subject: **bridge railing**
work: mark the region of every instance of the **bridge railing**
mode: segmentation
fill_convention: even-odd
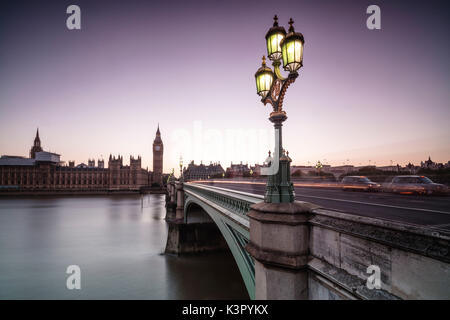
[[[247,214],[249,211],[251,205],[259,202],[264,201],[264,196],[252,194],[240,191],[233,190],[212,186],[207,186],[199,184],[193,183],[185,183],[184,186],[185,190],[191,190],[196,192],[196,193],[226,209],[243,217],[248,220]]]

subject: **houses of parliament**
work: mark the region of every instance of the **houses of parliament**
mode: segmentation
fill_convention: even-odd
[[[158,124],[157,132],[153,144],[153,172],[141,167],[141,157],[130,156],[129,165],[124,165],[122,156],[109,156],[107,169],[104,160],[98,160],[95,166],[95,159],[89,159],[87,164],[83,163],[76,165],[74,161],[69,161],[67,165],[61,161],[59,154],[44,151],[41,145],[38,129],[33,144],[30,150],[29,158],[25,157],[4,155],[0,157],[0,190],[58,191],[138,191],[146,187],[163,187],[163,144]]]

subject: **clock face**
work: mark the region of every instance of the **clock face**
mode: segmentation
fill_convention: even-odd
[[[158,151],[160,151],[160,146],[155,146],[155,150]]]

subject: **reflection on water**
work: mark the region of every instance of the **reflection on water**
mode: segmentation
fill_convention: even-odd
[[[163,254],[167,236],[167,225],[165,219],[164,195],[147,195],[142,199],[137,195],[126,196],[56,197],[0,199],[0,299],[248,299],[242,279],[230,253],[223,253],[178,257]],[[73,264],[81,266],[81,290],[66,290],[66,267]]]

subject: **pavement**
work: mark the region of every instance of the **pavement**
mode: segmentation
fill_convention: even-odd
[[[423,226],[450,231],[450,196],[429,196],[405,195],[380,192],[350,191],[344,191],[337,188],[331,188],[326,185],[306,186],[300,184],[294,183],[296,200],[310,202],[325,208],[347,213],[405,223]],[[221,182],[201,182],[220,187],[225,188],[263,195],[265,190],[265,183],[259,182],[233,181]]]

